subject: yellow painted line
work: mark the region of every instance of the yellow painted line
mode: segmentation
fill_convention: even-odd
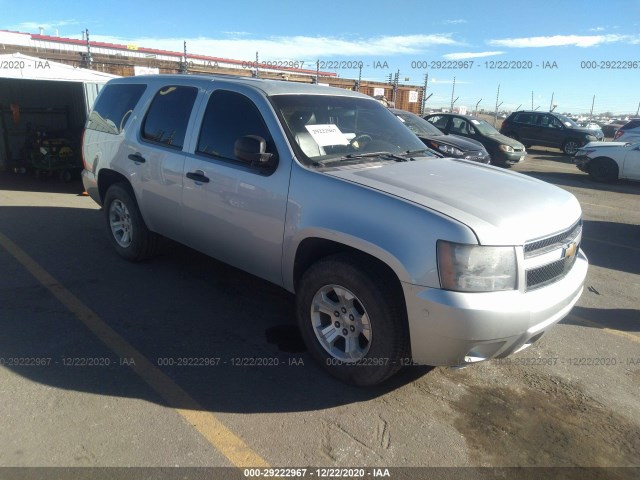
[[[0,232],[0,245],[6,250],[21,264],[48,290],[110,349],[121,358],[133,359],[136,365],[129,365],[137,374],[208,441],[236,467],[267,467],[271,466],[211,413],[206,411],[202,406],[123,338],[77,297],[67,289],[17,245]]]
[[[629,249],[637,251],[640,251],[640,248],[638,247],[627,245],[620,244],[615,242],[593,238],[594,237],[583,236],[583,240],[584,239],[613,246],[618,248]]]
[[[630,333],[619,330],[609,328],[597,323],[583,318],[570,312],[568,318],[577,323],[593,328],[597,328],[611,334],[623,337],[631,340],[635,342],[640,343],[640,336]]]

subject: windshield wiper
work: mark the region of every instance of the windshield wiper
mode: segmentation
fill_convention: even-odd
[[[384,152],[375,152],[355,154],[350,154],[339,157],[320,160],[316,160],[316,165],[325,165],[333,163],[341,162],[347,160],[354,160],[366,158],[377,157],[381,157],[388,158],[394,160],[398,162],[406,162],[410,160],[406,157],[383,151]]]

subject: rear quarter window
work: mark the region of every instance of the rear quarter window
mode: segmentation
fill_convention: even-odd
[[[142,129],[142,137],[149,141],[178,149],[182,149],[190,116],[199,90],[195,87],[177,86],[166,86],[157,92],[147,112]]]
[[[512,121],[523,124],[535,124],[535,118],[533,114],[529,113],[519,113],[521,114],[516,114]]]
[[[146,88],[146,85],[140,84],[115,84],[113,85],[106,85],[100,95],[89,117],[86,128],[106,133],[117,135],[124,129],[130,117],[132,112]]]

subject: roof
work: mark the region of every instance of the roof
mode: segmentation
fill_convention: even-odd
[[[5,68],[0,69],[0,78],[5,78],[31,80],[63,81],[70,82],[103,83],[115,78],[119,78],[118,76],[87,69],[75,67],[68,65],[25,55],[18,53],[12,54],[0,55],[0,62]]]
[[[279,80],[263,79],[243,76],[221,75],[208,75],[196,74],[192,75],[178,74],[163,74],[159,75],[148,75],[122,78],[116,83],[154,83],[158,82],[168,84],[173,81],[180,83],[187,81],[197,85],[201,85],[212,82],[240,84],[256,89],[260,90],[269,96],[277,95],[292,94],[333,95],[356,97],[374,100],[366,95],[346,89],[306,83]]]

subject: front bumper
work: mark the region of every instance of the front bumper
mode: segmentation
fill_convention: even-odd
[[[505,164],[512,165],[520,162],[524,160],[526,156],[526,151],[516,152],[504,152],[498,149],[497,149],[492,157],[495,161],[493,163]]]
[[[576,165],[577,168],[582,171],[588,173],[588,166],[591,160],[592,159],[585,155],[577,155],[573,157],[573,161]]]
[[[491,164],[491,158],[489,154],[484,152],[478,151],[471,152],[465,152],[464,159],[480,163],[487,164]]]
[[[573,268],[564,278],[546,287],[529,292],[517,291],[478,293],[461,293],[403,283],[403,287],[408,314],[413,362],[421,364],[434,365],[462,365],[493,358],[501,358],[527,347],[539,339],[548,330],[567,315],[581,295],[588,265],[587,256],[580,250]]]

